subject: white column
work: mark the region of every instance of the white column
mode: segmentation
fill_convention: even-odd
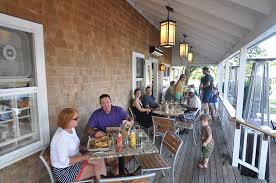
[[[229,62],[229,58],[227,58],[225,63],[226,65],[226,71],[224,72],[227,72],[222,74],[225,74],[224,89],[224,93],[223,100],[226,101],[227,100],[228,88],[229,73],[229,64],[230,66]]]
[[[221,97],[222,91],[222,80],[223,72],[222,74],[223,70],[223,65],[221,62],[219,65],[218,63],[217,76],[218,86],[218,90]]]
[[[243,103],[244,91],[244,85],[245,79],[246,67],[247,53],[247,49],[246,47],[242,47],[240,53],[240,61],[238,73],[238,78],[237,83],[238,87],[237,96],[236,116],[237,119],[242,120]]]

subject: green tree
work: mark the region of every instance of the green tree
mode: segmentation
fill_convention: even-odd
[[[191,74],[198,68],[194,66],[186,66],[184,72],[184,73],[186,76],[186,83],[184,84],[188,84],[189,78],[190,80]]]

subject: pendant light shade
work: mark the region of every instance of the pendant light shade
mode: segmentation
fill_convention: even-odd
[[[188,54],[188,62],[191,63],[193,62],[194,56],[194,52],[192,50],[192,46]]]
[[[188,43],[185,42],[185,37],[187,37],[187,36],[183,34],[184,38],[183,42],[179,44],[181,45],[179,45],[180,51],[179,49],[180,53],[180,57],[182,58],[184,58],[188,57],[189,47]]]
[[[167,48],[171,47],[175,45],[175,36],[176,26],[176,22],[169,19],[169,13],[170,11],[173,12],[173,8],[166,6],[166,8],[168,11],[168,16],[167,20],[160,22],[160,45]]]
[[[164,64],[160,64],[160,71],[165,71],[165,65]]]

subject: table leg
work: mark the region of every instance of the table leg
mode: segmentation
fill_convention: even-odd
[[[125,171],[123,170],[125,170],[125,166],[124,157],[120,157],[118,158],[119,160],[119,174],[120,176],[124,175]]]

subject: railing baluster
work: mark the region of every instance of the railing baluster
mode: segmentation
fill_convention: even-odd
[[[255,166],[255,164],[256,152],[257,148],[256,150],[257,144],[257,133],[255,130],[254,133],[253,147],[252,151],[253,153],[251,162],[252,166],[256,167]]]
[[[268,136],[264,134],[262,139],[261,140],[259,152],[260,152],[259,161],[259,169],[258,178],[260,179],[264,179],[265,177],[266,165],[268,149]]]
[[[246,156],[247,146],[247,141],[248,131],[247,127],[243,126],[244,128],[244,139],[243,144],[242,157],[242,161],[247,162],[245,160]]]
[[[233,151],[232,166],[237,167],[238,167],[239,152],[240,146],[241,130],[241,125],[238,123],[236,123],[236,126],[234,136],[234,144]]]

